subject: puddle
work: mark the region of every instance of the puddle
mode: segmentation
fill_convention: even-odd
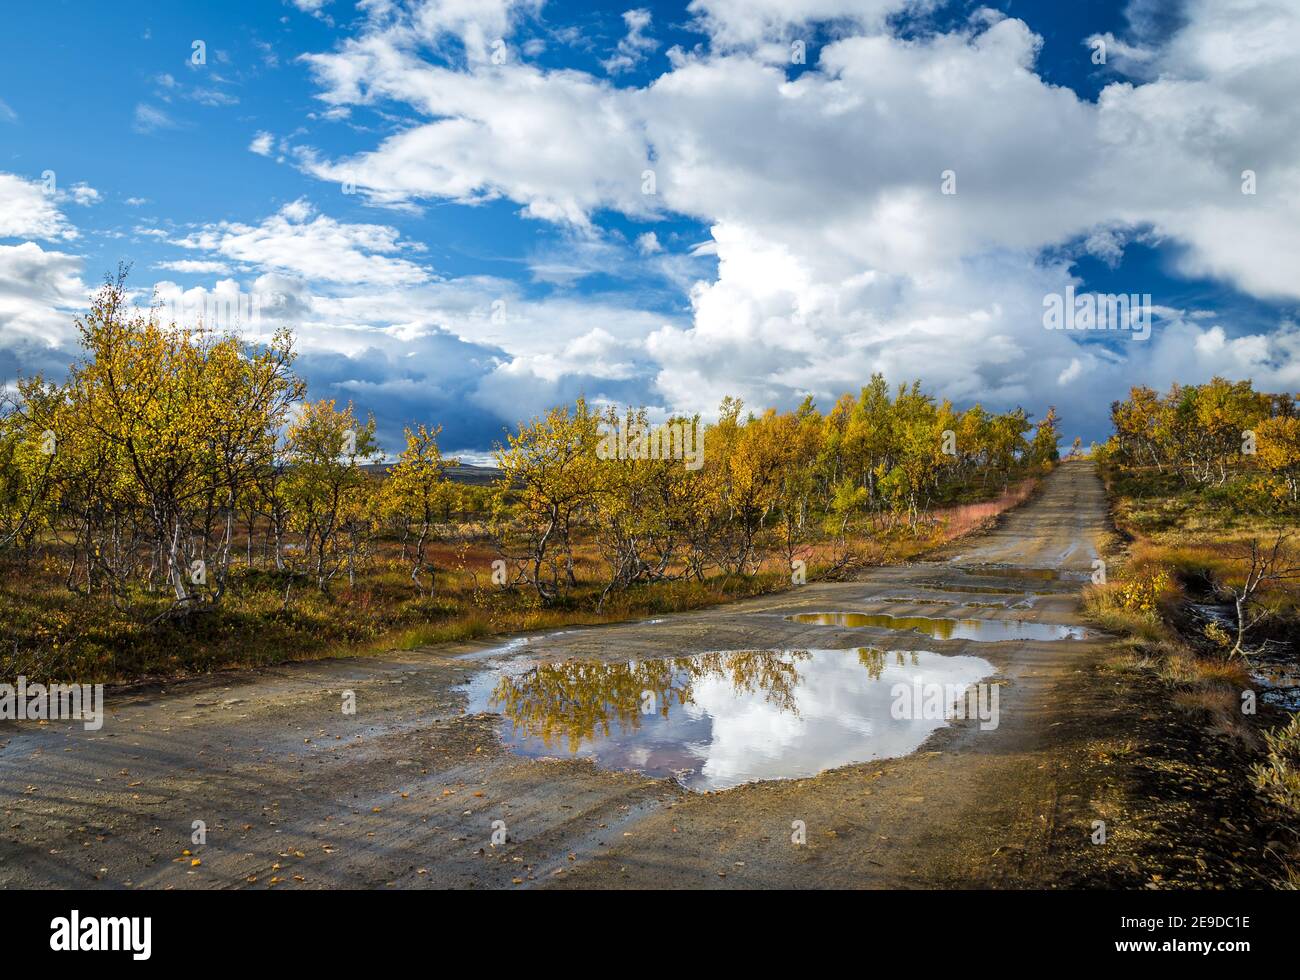
[[[964,574],[975,576],[1001,577],[1036,582],[1085,582],[1090,580],[1091,574],[1086,571],[1070,571],[1046,568],[1028,568],[1009,566],[967,566],[960,568]]]
[[[1300,712],[1300,665],[1293,661],[1275,660],[1255,656],[1250,659],[1250,677],[1261,689],[1260,699],[1266,703],[1293,712]]]
[[[1016,595],[1023,595],[1029,590],[989,586],[984,587],[949,584],[938,582],[917,582],[917,587],[938,591],[967,594]],[[1053,593],[1039,592],[1034,594],[1055,594]]]
[[[941,639],[958,639],[993,642],[1009,640],[1079,640],[1087,637],[1086,628],[1019,620],[919,617],[897,617],[886,614],[870,614],[835,612],[798,614],[788,617],[790,621],[806,624],[855,628],[876,627],[893,630],[911,630]]]
[[[1266,703],[1293,712],[1300,712],[1300,665],[1292,656],[1285,653],[1264,652],[1251,654],[1248,659],[1250,678],[1261,689],[1260,699]],[[1190,609],[1193,615],[1203,623],[1215,622],[1229,633],[1235,633],[1236,625],[1235,612],[1231,606],[1202,603],[1190,603]]]
[[[926,597],[892,596],[872,598],[870,601],[874,602],[889,603],[906,603],[922,605],[955,605],[959,604],[957,600],[941,599]]]
[[[945,606],[957,606],[970,609],[987,608],[1018,608],[1021,604],[1012,605],[1005,601],[973,601],[935,598],[926,596],[888,596],[884,597],[873,597],[869,601],[879,603],[903,603],[924,606],[940,605]]]
[[[927,651],[858,650],[742,651],[614,663],[584,661],[555,664],[506,664],[478,675],[465,686],[469,713],[494,712],[502,715],[501,738],[513,750],[529,757],[587,757],[603,768],[638,771],[654,777],[672,777],[690,790],[718,790],[758,780],[800,778],[852,763],[906,755],[916,750],[931,732],[948,724],[942,717],[895,719],[891,712],[897,683],[947,685],[953,698],[996,670],[988,661],[973,656],[947,656]]]

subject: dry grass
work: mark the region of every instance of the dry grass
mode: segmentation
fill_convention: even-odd
[[[1239,507],[1230,490],[1211,493],[1189,492],[1152,473],[1121,476],[1108,472],[1115,524],[1130,543],[1124,549],[1117,540],[1107,554],[1115,584],[1087,591],[1085,603],[1093,621],[1124,636],[1126,651],[1109,666],[1118,672],[1137,670],[1154,677],[1169,690],[1171,707],[1209,732],[1239,747],[1241,754],[1225,753],[1224,759],[1255,760],[1250,775],[1268,816],[1261,823],[1273,838],[1266,850],[1277,862],[1267,873],[1273,885],[1284,888],[1300,888],[1300,715],[1271,732],[1259,724],[1260,716],[1243,712],[1243,695],[1254,688],[1246,661],[1224,655],[1231,641],[1222,627],[1197,630],[1182,612],[1187,602],[1213,599],[1217,586],[1240,583],[1246,565],[1236,557],[1252,537],[1268,541],[1280,529],[1295,529],[1295,518],[1281,513],[1253,513]],[[1270,623],[1278,637],[1294,636],[1299,602],[1295,589],[1276,588],[1260,597],[1276,612]],[[1163,569],[1168,583],[1148,609],[1134,610],[1125,599],[1125,586],[1157,575]],[[1215,759],[1196,759],[1197,766],[1214,766]]]
[[[1039,485],[1039,479],[1030,478],[1008,489],[996,498],[980,502],[962,504],[935,512],[935,517],[944,527],[942,534],[943,540],[951,540],[982,528],[1008,510],[1024,503],[1032,497]]]

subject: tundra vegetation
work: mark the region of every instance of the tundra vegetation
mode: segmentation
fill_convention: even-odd
[[[822,412],[809,399],[792,412],[748,412],[737,399],[724,399],[716,422],[672,417],[653,426],[643,409],[589,405],[583,398],[505,432],[496,454],[502,476],[493,487],[454,481],[455,461],[442,458],[436,424],[413,420],[402,447],[380,447],[374,419],[350,404],[312,398],[295,372],[294,338],[285,330],[260,345],[208,329],[167,325],[135,307],[121,275],[106,284],[77,325],[82,351],[64,379],[22,378],[4,390],[0,430],[0,675],[87,682],[173,674],[342,652],[362,652],[690,608],[851,572],[866,563],[901,560],[969,529],[1022,499],[1057,457],[1058,419],[1052,409],[1035,425],[1023,409],[993,415],[977,404],[962,411],[925,393],[919,381],[893,389],[878,375]]]
[[[1174,385],[1165,395],[1143,386],[1112,406],[1113,436],[1093,452],[1112,498],[1117,535],[1105,583],[1090,587],[1085,599],[1097,623],[1127,635],[1129,654],[1116,667],[1151,674],[1166,688],[1176,706],[1205,728],[1228,755],[1240,756],[1236,770],[1250,772],[1280,839],[1269,852],[1281,858],[1278,880],[1295,886],[1300,876],[1300,727],[1269,693],[1271,679],[1297,680],[1295,637],[1300,634],[1300,524],[1300,413],[1294,395],[1257,392],[1250,380],[1233,382],[1217,377],[1202,385]]]

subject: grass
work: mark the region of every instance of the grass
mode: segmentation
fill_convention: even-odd
[[[1188,603],[1214,600],[1217,586],[1240,583],[1245,568],[1231,553],[1252,537],[1267,540],[1280,529],[1295,529],[1296,515],[1256,507],[1247,477],[1218,488],[1188,489],[1168,474],[1102,472],[1111,496],[1115,532],[1106,551],[1109,583],[1084,590],[1085,611],[1094,624],[1121,636],[1120,652],[1106,666],[1117,674],[1136,672],[1155,679],[1167,693],[1171,711],[1216,737],[1221,758],[1188,760],[1197,766],[1248,769],[1267,817],[1261,820],[1284,844],[1268,849],[1279,863],[1267,873],[1277,887],[1296,887],[1300,875],[1300,715],[1270,732],[1276,712],[1265,710],[1258,714],[1243,711],[1243,693],[1253,690],[1248,661],[1226,656],[1232,641],[1221,627],[1201,625],[1187,614]],[[1300,631],[1296,589],[1276,588],[1262,598],[1274,609],[1269,634],[1288,641]]]

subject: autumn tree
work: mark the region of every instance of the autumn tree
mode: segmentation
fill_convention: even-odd
[[[1276,416],[1257,423],[1255,427],[1256,447],[1259,462],[1272,477],[1281,496],[1293,505],[1300,501],[1300,418],[1293,416]]]
[[[331,398],[306,403],[290,427],[287,436],[289,467],[285,482],[291,522],[302,535],[304,556],[311,574],[322,593],[342,568],[346,567],[352,581],[373,513],[374,481],[363,467],[380,456],[375,439],[375,421],[372,415],[363,426],[358,420],[351,402],[341,410]]]
[[[518,431],[507,437],[507,445],[498,447],[495,456],[503,475],[499,488],[498,511],[509,527],[508,536],[520,541],[527,579],[543,602],[551,602],[575,582],[573,545],[575,528],[590,514],[596,500],[599,461],[596,454],[598,416],[589,409],[585,399],[579,398],[572,411],[566,407],[554,408],[544,417],[520,424]]]
[[[450,465],[442,459],[437,440],[441,427],[430,428],[422,423],[414,429],[405,428],[406,447],[384,481],[381,493],[383,511],[401,526],[404,556],[408,540],[414,535],[411,558],[410,576],[417,589],[423,589],[421,577],[426,571],[429,577],[428,592],[431,597],[435,586],[436,569],[426,561],[426,547],[438,516],[445,511],[453,494],[452,489],[445,477],[445,469]]]

